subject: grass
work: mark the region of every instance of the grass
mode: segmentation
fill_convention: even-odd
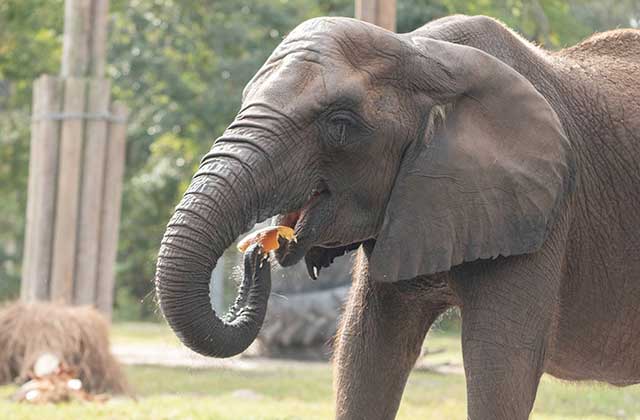
[[[115,398],[105,404],[74,403],[60,406],[32,406],[7,402],[7,398],[16,388],[12,386],[0,387],[0,419],[104,419],[330,419],[333,413],[330,366],[316,363],[301,367],[244,371],[223,369],[195,370],[148,366],[130,366],[125,370],[137,393],[137,401],[126,398]],[[539,392],[532,418],[536,420],[582,419],[591,420],[618,419],[640,419],[640,387],[615,388],[598,385],[576,385],[564,383],[544,376]],[[400,419],[464,419],[466,415],[465,387],[463,375],[443,375],[425,371],[414,371],[409,379],[398,417]],[[177,344],[165,327],[136,324],[116,325],[113,332],[113,341],[117,343],[143,342],[148,343]],[[437,331],[428,342],[430,350],[445,350],[427,357],[430,363],[460,362],[459,340],[456,335]]]
[[[182,346],[179,340],[165,324],[148,322],[127,322],[125,323],[118,323],[113,325],[111,331],[111,340],[112,344],[141,344]]]

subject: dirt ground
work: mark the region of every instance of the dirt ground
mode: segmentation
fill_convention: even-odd
[[[196,353],[183,346],[164,344],[142,343],[121,343],[112,345],[112,353],[125,365],[153,365],[171,367],[183,367],[193,369],[220,368],[239,370],[275,370],[287,367],[301,367],[313,365],[325,365],[326,361],[302,361],[287,359],[276,359],[247,356],[238,356],[227,359],[217,359],[203,356]],[[453,362],[444,362],[434,363],[427,360],[423,357],[417,362],[416,369],[432,371],[443,374],[464,374],[461,364]]]

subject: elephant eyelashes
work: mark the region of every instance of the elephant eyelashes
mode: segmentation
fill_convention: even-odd
[[[328,119],[328,126],[327,128],[329,141],[337,146],[345,146],[350,140],[354,140],[361,136],[364,133],[366,126],[359,118],[353,116],[351,112],[341,111],[331,115]]]
[[[340,126],[340,131],[339,144],[344,144],[346,140],[345,141],[346,133],[346,125],[344,124]]]

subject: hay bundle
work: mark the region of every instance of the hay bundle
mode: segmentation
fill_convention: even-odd
[[[120,366],[110,352],[108,323],[97,311],[89,307],[69,307],[47,303],[37,303],[27,304],[15,302],[0,309],[0,384],[16,381],[22,383],[32,377],[34,364],[43,353],[51,353],[76,372],[86,390],[93,393],[123,393],[127,391],[127,384]]]

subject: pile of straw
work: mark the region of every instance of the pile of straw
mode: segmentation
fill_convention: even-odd
[[[81,381],[85,390],[92,393],[127,393],[128,387],[122,369],[111,353],[109,339],[109,324],[95,309],[88,307],[70,307],[46,303],[37,303],[27,304],[16,302],[0,308],[0,384],[11,382],[23,383],[33,376],[33,368],[36,361],[43,353],[51,353],[72,369]]]

